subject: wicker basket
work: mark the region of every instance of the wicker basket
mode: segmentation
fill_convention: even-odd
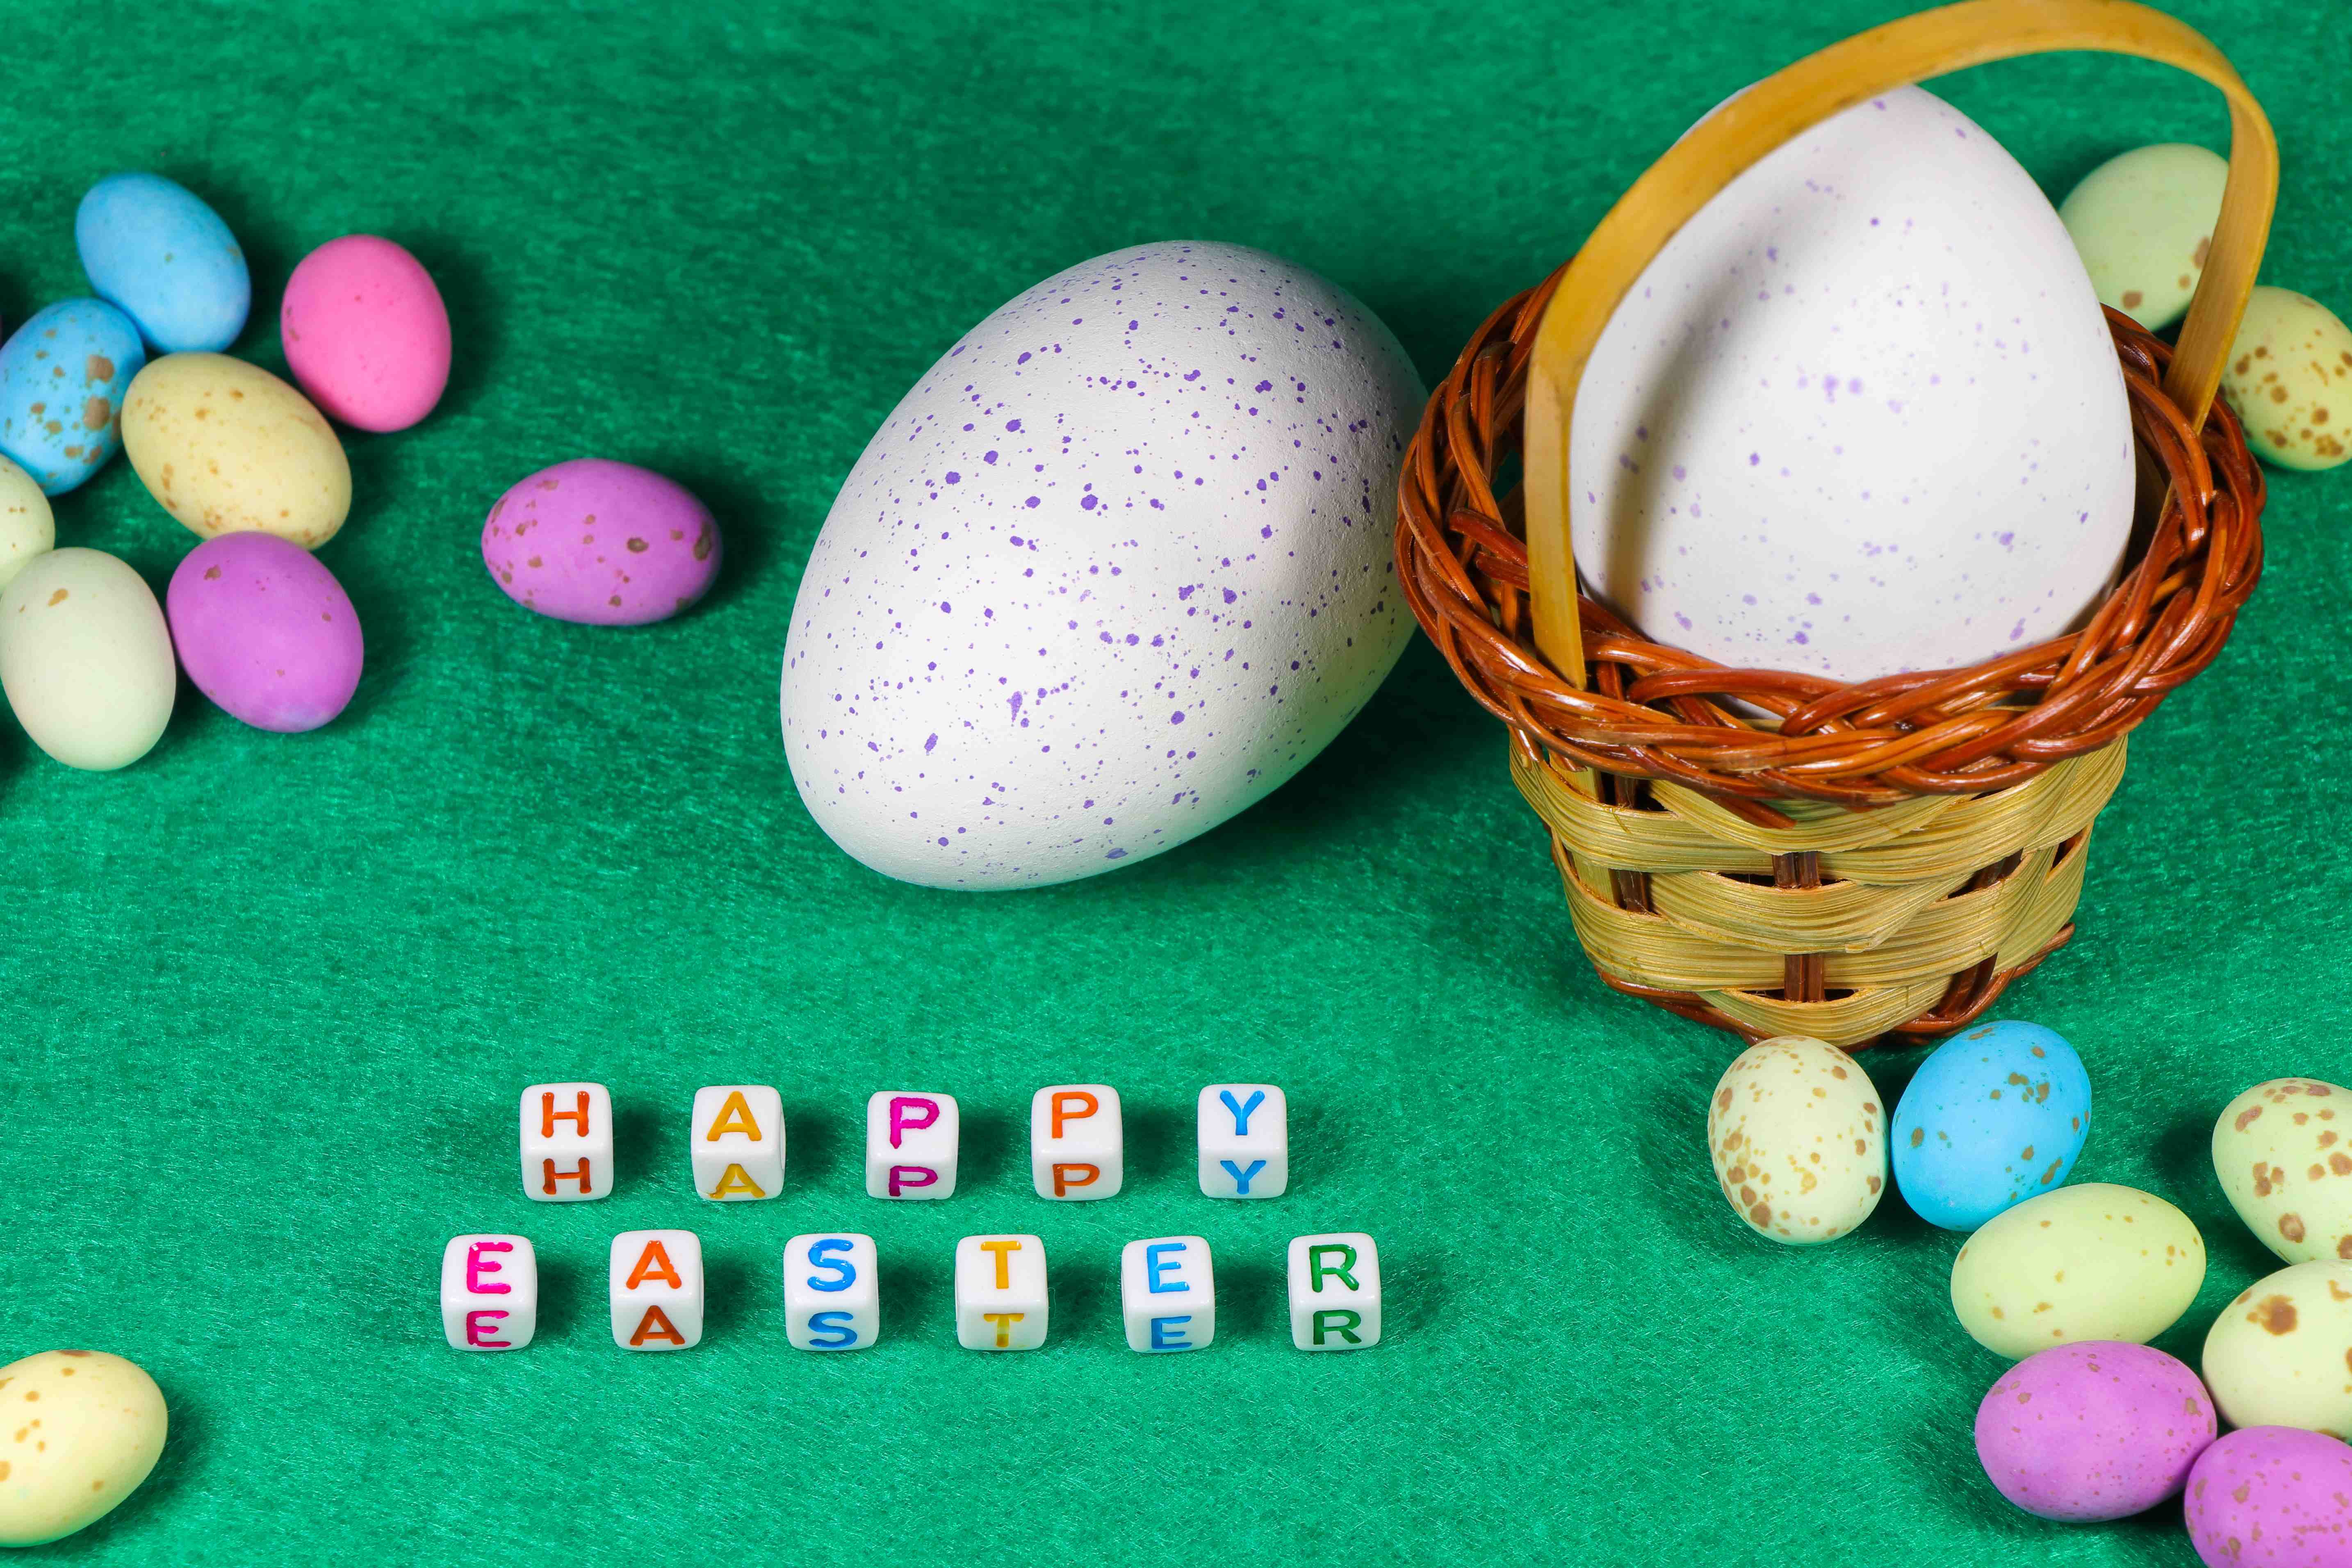
[[[1893,22],[1796,63],[1716,110],[1633,185],[1566,267],[1487,320],[1428,405],[1402,475],[1396,553],[1415,616],[1477,700],[1510,726],[1512,776],[1548,829],[1579,939],[1607,984],[1747,1037],[1802,1033],[1845,1046],[1958,1028],[2071,936],[2093,821],[2122,775],[2126,732],[2216,657],[2260,573],[2263,483],[2236,420],[2213,395],[2259,262],[2276,188],[2276,144],[2258,105],[2219,51],[2186,26],[2126,0],[1973,0]],[[2062,48],[2134,54],[2177,66],[2222,89],[2232,114],[2232,152],[2222,214],[2177,351],[2109,312],[2141,455],[2141,524],[2121,580],[2081,630],[1970,668],[1906,674],[1851,685],[1785,672],[1728,668],[1648,639],[1578,590],[1568,542],[1568,420],[1580,375],[1615,305],[1680,226],[1744,170],[1805,128],[1882,92],[1969,64]],[[1521,454],[1526,483],[1498,500],[1494,478]]]

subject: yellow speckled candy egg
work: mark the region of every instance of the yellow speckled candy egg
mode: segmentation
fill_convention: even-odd
[[[2204,1278],[2207,1258],[2200,1232],[2183,1212],[2159,1197],[2118,1184],[2083,1184],[2039,1194],[1996,1216],[1974,1233],[1954,1260],[1951,1299],[1960,1323],[1976,1341],[1998,1353],[2016,1360],[2059,1343],[2100,1340],[2146,1343],[2175,1323],[2192,1301]]]
[[[1869,1078],[1851,1056],[1832,1045],[1805,1037],[1779,1037],[1752,1046],[1735,1059],[1719,1081],[1710,1105],[1706,1136],[1725,1198],[1753,1230],[1771,1239],[1793,1245],[1818,1244],[1851,1233],[1874,1210],[1885,1190],[1886,1167],[1882,1102]]]
[[[171,515],[206,540],[236,531],[265,531],[314,550],[334,535],[348,515],[352,495],[350,468],[339,440],[325,417],[295,388],[257,366],[218,353],[184,352],[150,362],[130,384],[121,416],[123,447],[143,486]]]
[[[2225,1107],[2213,1131],[2211,1148],[2216,1173],[2233,1208],[2263,1244],[2289,1264],[2326,1258],[2352,1263],[2352,1089],[2310,1079],[2284,1079],[2255,1085]]]
[[[41,1352],[0,1367],[0,1547],[40,1545],[82,1530],[111,1510],[145,1479],[158,1460],[166,1436],[168,1415],[160,1389],[142,1369],[124,1358],[103,1352],[70,1350]]]
[[[2248,443],[2258,456],[2284,467],[2301,469],[2330,469],[2352,457],[2352,330],[2318,301],[2284,289],[2261,285],[2252,291],[2221,387],[2243,424]]]
[[[2236,1427],[2272,1426],[2302,1427],[2352,1441],[2352,1263],[2322,1260],[2294,1265],[2266,1277],[2231,1301],[2210,1329],[2203,1349],[2203,1374],[2222,1416]]]
[[[2106,162],[2078,184],[2058,210],[2102,303],[2122,310],[2150,331],[2160,331],[2183,316],[2201,272],[2221,208],[2228,167],[2221,156],[2200,145],[2171,143],[2137,148]]]

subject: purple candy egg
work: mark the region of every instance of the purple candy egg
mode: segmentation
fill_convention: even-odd
[[[711,514],[689,491],[663,476],[632,465],[585,458],[559,464],[526,478],[506,492],[490,510],[482,535],[483,558],[494,580],[517,604],[553,618],[592,625],[640,625],[665,619],[698,602],[712,583],[720,563],[719,534]]]
[[[1989,1478],[2008,1501],[2042,1518],[2073,1522],[2115,1520],[2145,1511],[2180,1491],[2199,1457],[2214,1440],[2217,1426],[2212,1402],[2196,1374],[2178,1359],[2141,1344],[2086,1341],[2055,1346],[2022,1360],[1993,1385],[1979,1406],[1974,1428],[1979,1458]]]
[[[252,531],[224,534],[195,546],[174,572],[165,596],[168,623],[180,662],[196,687],[216,705],[248,725],[274,732],[299,732],[323,726],[341,712],[355,690],[363,665],[362,631],[347,595],[327,567],[302,547],[278,535]]]
[[[2294,1427],[2256,1426],[2234,1431],[2209,1447],[2192,1468],[2184,1502],[2185,1521],[2193,1545],[2208,1568],[2344,1568],[2352,1563],[2352,1446],[2322,1433]]]

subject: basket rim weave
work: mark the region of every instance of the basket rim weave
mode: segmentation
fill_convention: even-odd
[[[1968,667],[1898,674],[1853,683],[1789,671],[1727,667],[1646,637],[1579,588],[1588,683],[1565,679],[1534,646],[1524,527],[1517,491],[1498,498],[1496,477],[1518,452],[1537,331],[1568,266],[1497,309],[1475,332],[1426,405],[1402,469],[1394,552],[1406,604],[1469,691],[1528,745],[1579,769],[1687,785],[1771,826],[1790,821],[1767,802],[1809,798],[1863,809],[1923,795],[1975,795],[2012,785],[2128,734],[2176,689],[2213,662],[2262,573],[2264,484],[2233,412],[2217,399],[2200,431],[2162,388],[2172,349],[2118,311],[2106,310],[2141,454],[2170,492],[2152,527],[2139,530],[2118,581],[2079,630]]]

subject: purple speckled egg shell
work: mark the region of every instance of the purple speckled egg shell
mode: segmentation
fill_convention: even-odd
[[[2209,1568],[2352,1568],[2352,1446],[2321,1433],[2294,1427],[2255,1426],[2234,1431],[2209,1447],[2192,1469],[2184,1500],[2185,1525],[2200,1557]]]
[[[2195,1373],[2176,1358],[2141,1344],[2087,1341],[2056,1346],[2024,1359],[1994,1384],[1979,1406],[1974,1427],[1978,1456],[1989,1478],[2010,1502],[2042,1518],[2074,1522],[2115,1520],[2141,1512],[2177,1494],[2218,1429],[2212,1403]]]
[[[226,534],[200,543],[184,558],[167,587],[166,616],[181,664],[198,689],[215,704],[247,725],[280,733],[319,729],[341,712],[356,689],[363,665],[362,630],[350,600],[329,569],[301,546],[277,535],[250,531]]]
[[[721,562],[719,533],[710,512],[685,488],[647,469],[607,459],[582,458],[555,465],[517,482],[491,509],[482,533],[482,553],[492,578],[517,604],[554,619],[600,626],[641,625],[663,620],[694,605],[709,588]]]

